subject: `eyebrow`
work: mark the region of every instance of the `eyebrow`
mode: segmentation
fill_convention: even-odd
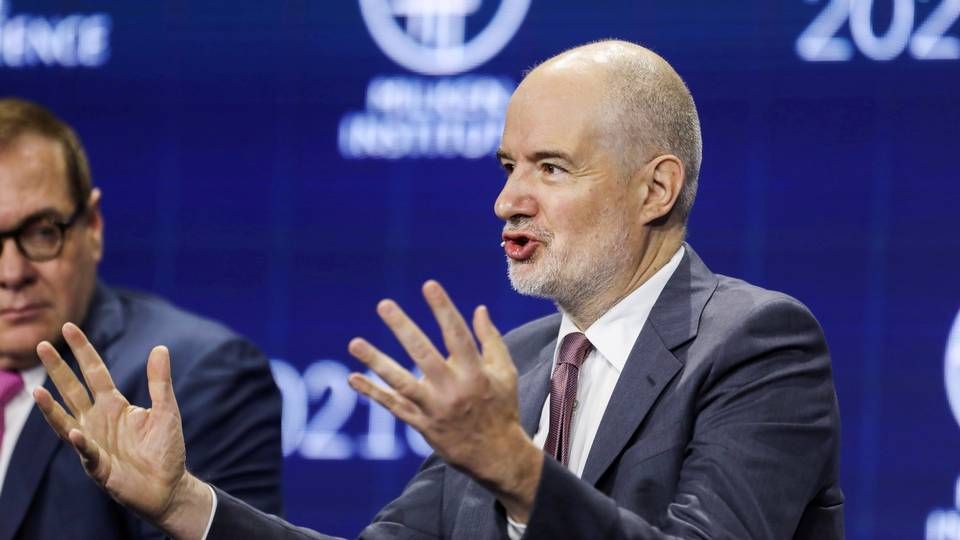
[[[14,227],[1,231],[0,234],[7,234],[21,228],[28,223],[39,219],[48,218],[59,220],[65,219],[64,215],[57,209],[53,207],[45,207],[30,214],[19,220]]]
[[[533,161],[540,161],[546,159],[559,159],[571,164],[575,162],[572,157],[567,153],[560,150],[545,150],[536,152],[532,155]],[[513,159],[509,153],[502,149],[498,149],[496,152],[496,158],[500,161]]]
[[[571,164],[575,162],[570,155],[565,152],[558,150],[549,150],[545,151],[538,151],[533,154],[534,161],[540,161],[546,159],[559,159]]]

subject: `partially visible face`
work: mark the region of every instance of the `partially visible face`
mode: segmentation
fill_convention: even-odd
[[[509,106],[500,152],[500,161],[509,176],[495,204],[495,213],[506,222],[503,236],[512,286],[520,293],[553,299],[563,307],[575,306],[630,278],[636,267],[642,232],[637,219],[641,199],[631,181],[627,180],[613,145],[609,141],[615,137],[604,110],[601,76],[582,66],[556,66],[546,65],[530,74],[516,91]]]
[[[25,369],[39,363],[34,350],[41,340],[55,341],[63,324],[68,321],[81,323],[89,303],[95,281],[96,267],[102,255],[102,224],[95,192],[87,215],[66,231],[63,249],[59,257],[43,262],[33,262],[24,257],[11,237],[3,239],[0,254],[0,369]],[[0,147],[0,231],[5,232],[17,227],[27,219],[39,214],[50,213],[65,221],[77,209],[70,194],[62,147],[59,143],[39,135],[25,134]]]

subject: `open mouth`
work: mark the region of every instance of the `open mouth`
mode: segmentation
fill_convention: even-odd
[[[512,231],[503,233],[503,245],[506,255],[512,260],[521,262],[531,259],[541,242],[533,235],[525,232]]]

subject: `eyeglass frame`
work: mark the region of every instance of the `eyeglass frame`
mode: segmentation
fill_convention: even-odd
[[[87,210],[86,205],[80,205],[67,220],[58,220],[59,216],[53,211],[41,212],[28,217],[15,227],[6,231],[0,231],[0,257],[3,252],[3,247],[7,238],[13,238],[15,245],[22,256],[32,262],[46,262],[57,258],[62,254],[66,240],[67,231],[81,220]],[[37,258],[31,257],[23,245],[21,236],[29,227],[42,220],[49,220],[50,224],[57,227],[60,233],[59,245],[54,253],[50,256]]]

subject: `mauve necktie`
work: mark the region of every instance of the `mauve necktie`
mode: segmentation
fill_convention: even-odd
[[[566,467],[569,456],[569,443],[571,422],[577,391],[579,369],[592,347],[586,336],[581,333],[573,333],[565,336],[560,348],[557,364],[551,380],[550,401],[550,427],[544,447],[544,451],[552,455]]]
[[[14,371],[0,370],[0,448],[2,448],[4,429],[5,407],[20,391],[23,387],[23,381],[19,371]]]

